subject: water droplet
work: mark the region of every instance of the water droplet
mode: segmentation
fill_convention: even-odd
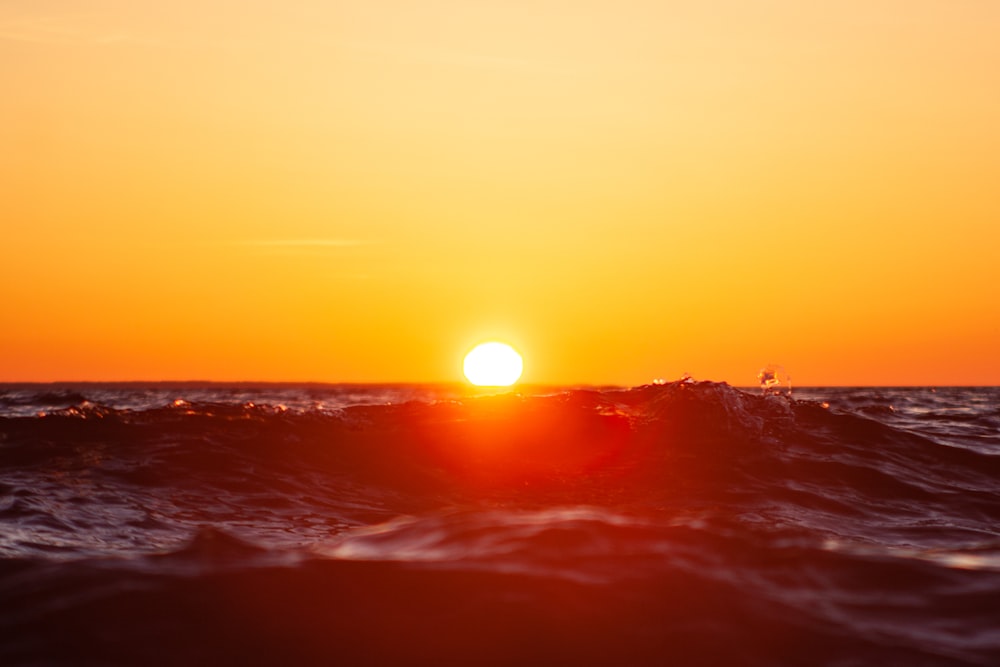
[[[760,370],[757,377],[764,395],[783,395],[790,396],[792,391],[791,378],[782,366],[775,364],[769,364]]]

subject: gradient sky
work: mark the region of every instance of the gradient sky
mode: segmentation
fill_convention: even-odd
[[[2,0],[0,18],[0,381],[168,379],[361,381],[457,381],[464,352],[483,339],[502,339],[522,350],[526,382],[638,384],[682,375],[751,385],[761,365],[782,363],[796,384],[1000,384],[1000,3],[989,0],[696,1],[398,0],[267,2],[258,1]]]

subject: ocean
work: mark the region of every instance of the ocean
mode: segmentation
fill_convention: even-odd
[[[902,665],[999,665],[1000,661],[1000,388],[807,388],[787,394],[687,380],[632,388],[523,387],[507,393],[474,392],[460,385],[324,385],[128,384],[0,385],[0,665]]]

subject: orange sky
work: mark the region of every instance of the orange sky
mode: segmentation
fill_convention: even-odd
[[[751,385],[760,366],[780,362],[796,384],[1000,384],[1000,3],[978,0],[851,0],[816,3],[787,0],[585,2],[436,0],[260,1],[5,0],[0,6],[0,381],[165,379],[379,381],[458,380],[463,352],[482,339],[502,339],[522,350],[526,382],[638,384],[691,372],[693,377]]]

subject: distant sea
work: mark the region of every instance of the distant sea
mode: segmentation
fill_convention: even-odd
[[[902,665],[1000,665],[1000,388],[810,388],[780,393],[686,380],[632,388],[524,388],[493,394],[453,385],[332,385],[122,384],[0,385],[0,665]]]

